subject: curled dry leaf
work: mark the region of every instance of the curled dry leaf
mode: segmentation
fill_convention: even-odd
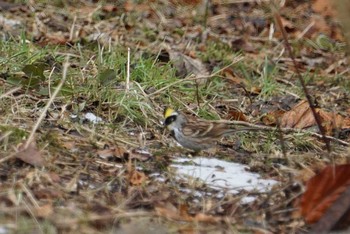
[[[232,68],[228,68],[224,69],[221,73],[228,81],[234,84],[239,85],[243,85],[241,86],[245,87],[247,83],[247,80],[237,76],[234,72]]]
[[[42,206],[40,206],[35,209],[35,213],[37,217],[42,218],[46,218],[52,214],[53,214],[53,208],[51,203],[47,203],[49,204],[46,204]]]
[[[143,172],[135,171],[137,170],[132,170],[129,175],[129,180],[130,184],[134,186],[138,186],[144,184],[147,179],[147,177]]]
[[[261,92],[261,88],[259,87],[254,86],[252,87],[251,88],[249,92],[253,95],[259,95]]]
[[[312,4],[312,9],[316,12],[321,14],[327,17],[336,15],[336,13],[333,4],[335,3],[331,0],[314,0]]]
[[[167,219],[185,221],[193,221],[193,217],[192,217],[187,213],[187,209],[189,209],[183,205],[180,206],[180,209],[178,209],[173,205],[169,202],[167,202],[167,203],[155,206],[155,210],[157,214],[158,215],[167,218]]]
[[[195,221],[199,222],[212,223],[216,223],[221,221],[221,218],[219,217],[215,217],[211,215],[209,215],[202,213],[197,213],[194,218]]]
[[[63,192],[57,189],[49,188],[42,188],[34,191],[33,192],[36,198],[40,200],[43,199],[51,200],[55,199],[59,199],[63,197]]]
[[[280,119],[283,115],[286,112],[282,110],[277,110],[272,112],[271,112],[262,117],[262,122],[266,125],[277,125],[278,123],[278,119]]]
[[[166,204],[156,206],[155,208],[157,215],[164,217],[168,219],[183,221],[191,222],[193,221],[197,222],[212,223],[216,223],[221,221],[221,218],[216,217],[202,213],[198,213],[194,216],[191,216],[188,212],[188,206],[185,204],[181,204],[178,208],[174,207],[171,203],[167,202]]]
[[[318,222],[313,225],[309,233],[328,233],[332,230],[336,230],[338,231],[343,230],[348,228],[350,224],[350,185],[347,188],[326,211],[324,215],[318,220]]]
[[[228,110],[227,117],[226,115],[225,119],[237,121],[241,121],[248,122],[248,118],[246,117],[242,111],[238,110],[230,110],[229,112]]]
[[[129,153],[125,148],[121,147],[111,147],[113,148],[105,149],[97,151],[98,156],[104,159],[106,159],[114,157],[122,159],[126,158],[129,154]]]
[[[326,167],[323,171],[310,179],[307,183],[307,187],[305,192],[302,196],[300,205],[301,213],[305,219],[306,222],[310,224],[318,221],[322,217],[325,212],[333,203],[350,185],[350,164],[344,164],[346,165],[330,166]]]
[[[293,128],[302,129],[317,125],[308,102],[306,100],[302,100],[289,111],[285,113],[282,117],[281,122],[281,127]],[[350,118],[345,118],[338,114],[334,113],[327,112],[319,108],[316,108],[316,112],[319,116],[321,120],[322,124],[326,131],[327,135],[331,135],[332,131],[341,129],[346,128],[350,128]]]
[[[170,59],[175,67],[177,71],[177,76],[184,78],[190,75],[194,75],[196,77],[206,77],[210,74],[209,73],[207,69],[203,63],[198,59],[195,59],[183,54],[179,52],[173,51],[169,50],[171,51],[168,51]],[[206,79],[199,79],[198,82],[200,83],[204,83]]]
[[[15,157],[33,166],[40,166],[38,167],[44,166],[44,159],[42,156],[41,152],[37,149],[36,144],[33,140],[28,146],[29,147],[25,148],[25,143],[24,143],[18,147],[18,151],[15,155]]]

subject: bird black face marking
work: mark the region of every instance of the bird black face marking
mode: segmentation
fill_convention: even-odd
[[[172,123],[176,120],[177,116],[172,115],[174,116],[169,116],[169,117],[165,119],[164,124],[166,126],[170,125]]]

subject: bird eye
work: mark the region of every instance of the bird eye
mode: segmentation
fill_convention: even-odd
[[[165,119],[164,124],[165,126],[169,125],[176,120],[176,116],[169,116],[169,117]]]

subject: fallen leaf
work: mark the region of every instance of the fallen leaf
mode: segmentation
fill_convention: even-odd
[[[293,128],[302,129],[314,126],[316,126],[316,122],[308,102],[306,100],[302,100],[289,111],[285,113],[282,117],[281,122],[281,127]],[[327,112],[319,108],[315,108],[316,113],[318,114],[322,124],[325,130],[327,135],[331,135],[334,130],[338,130],[348,128],[350,128],[350,118],[345,118],[340,115],[335,113]]]
[[[346,164],[344,165],[330,166],[326,167],[323,171],[318,174],[310,179],[307,183],[305,192],[302,196],[300,205],[301,213],[305,219],[305,221],[309,224],[316,222],[321,218],[324,213],[332,204],[347,188],[350,184],[350,164]]]
[[[160,216],[164,217],[168,219],[174,220],[185,221],[193,221],[193,217],[189,216],[187,212],[187,208],[184,206],[180,207],[181,210],[178,209],[173,205],[169,202],[167,202],[167,203],[155,206],[155,210],[158,216]]]
[[[138,186],[144,184],[147,179],[147,177],[143,172],[139,172],[139,171],[134,170],[130,172],[129,176],[129,180],[130,184],[134,186]]]
[[[226,117],[225,118],[225,119],[237,121],[243,121],[248,122],[248,118],[244,115],[244,113],[239,110],[229,110]]]
[[[237,85],[241,85],[246,86],[247,81],[244,79],[240,77],[236,76],[231,68],[227,68],[222,71],[222,75],[232,83]]]
[[[56,183],[60,182],[61,180],[60,176],[54,172],[51,172],[47,173],[47,174],[52,181]]]
[[[118,9],[116,5],[110,4],[106,4],[108,5],[104,5],[102,8],[103,11],[108,12],[116,12]]]
[[[312,9],[317,13],[319,13],[326,17],[332,16],[336,15],[336,13],[333,6],[333,1],[331,0],[314,0],[312,4]]]
[[[174,220],[192,222],[192,221],[210,223],[216,223],[221,221],[221,218],[219,218],[209,215],[202,213],[198,213],[194,216],[191,216],[188,212],[188,206],[185,204],[180,204],[178,209],[170,203],[168,202],[165,204],[159,205],[155,207],[155,208],[157,215],[170,219]]]
[[[36,198],[40,200],[43,199],[50,199],[50,200],[54,199],[58,199],[63,197],[63,192],[57,189],[49,188],[42,188],[34,191],[33,192]]]
[[[307,101],[306,100],[302,100],[289,111],[285,113],[282,117],[281,122],[281,127],[298,128],[304,128],[309,127],[315,124],[315,122],[310,109],[309,110],[309,105]]]
[[[286,32],[290,33],[290,32],[295,30],[295,27],[293,23],[284,17],[281,17],[281,21],[284,28],[285,28]]]
[[[190,75],[194,75],[196,77],[206,77],[210,74],[209,73],[207,69],[204,65],[199,59],[195,59],[176,51],[168,50],[169,55],[170,59],[176,69],[177,70],[176,75],[182,78],[184,78]],[[206,79],[198,79],[199,83],[204,83]]]
[[[238,38],[231,41],[231,46],[234,52],[235,51],[244,51],[248,53],[257,53],[258,50],[254,47],[253,43],[249,42],[247,39],[243,38]]]
[[[252,88],[251,86],[250,93],[254,95],[259,95],[261,92],[261,88],[259,87],[253,86]]]
[[[335,230],[338,231],[348,229],[350,222],[350,186],[347,186],[347,188],[332,204],[325,212],[323,216],[318,220],[318,222],[313,225],[309,233],[330,233],[331,230]]]
[[[35,213],[37,217],[42,218],[46,218],[52,214],[53,214],[53,208],[51,203],[47,203],[49,204],[46,204],[42,206],[40,206],[35,209]]]
[[[44,166],[44,159],[41,154],[41,152],[37,149],[36,144],[33,140],[28,146],[27,148],[23,148],[25,147],[25,143],[18,147],[18,151],[15,156],[17,158],[33,166],[40,166],[38,167]]]
[[[216,223],[221,221],[222,219],[218,217],[216,217],[202,213],[197,213],[194,218],[195,221],[199,222],[212,223]]]
[[[278,119],[280,119],[282,117],[285,112],[286,111],[280,110],[276,110],[274,111],[273,111],[269,113],[262,117],[262,119],[261,119],[264,124],[269,126],[273,125],[277,125],[278,123]]]
[[[125,148],[121,147],[112,147],[112,148],[100,150],[97,151],[98,156],[104,159],[109,159],[115,157],[121,159],[126,159],[129,155],[129,153]]]

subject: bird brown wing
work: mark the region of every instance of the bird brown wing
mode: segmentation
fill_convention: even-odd
[[[183,128],[183,134],[187,136],[201,137],[206,138],[206,137],[217,138],[221,137],[233,131],[228,125],[219,123],[214,123],[202,121],[197,121],[199,122],[190,123],[186,124]]]

